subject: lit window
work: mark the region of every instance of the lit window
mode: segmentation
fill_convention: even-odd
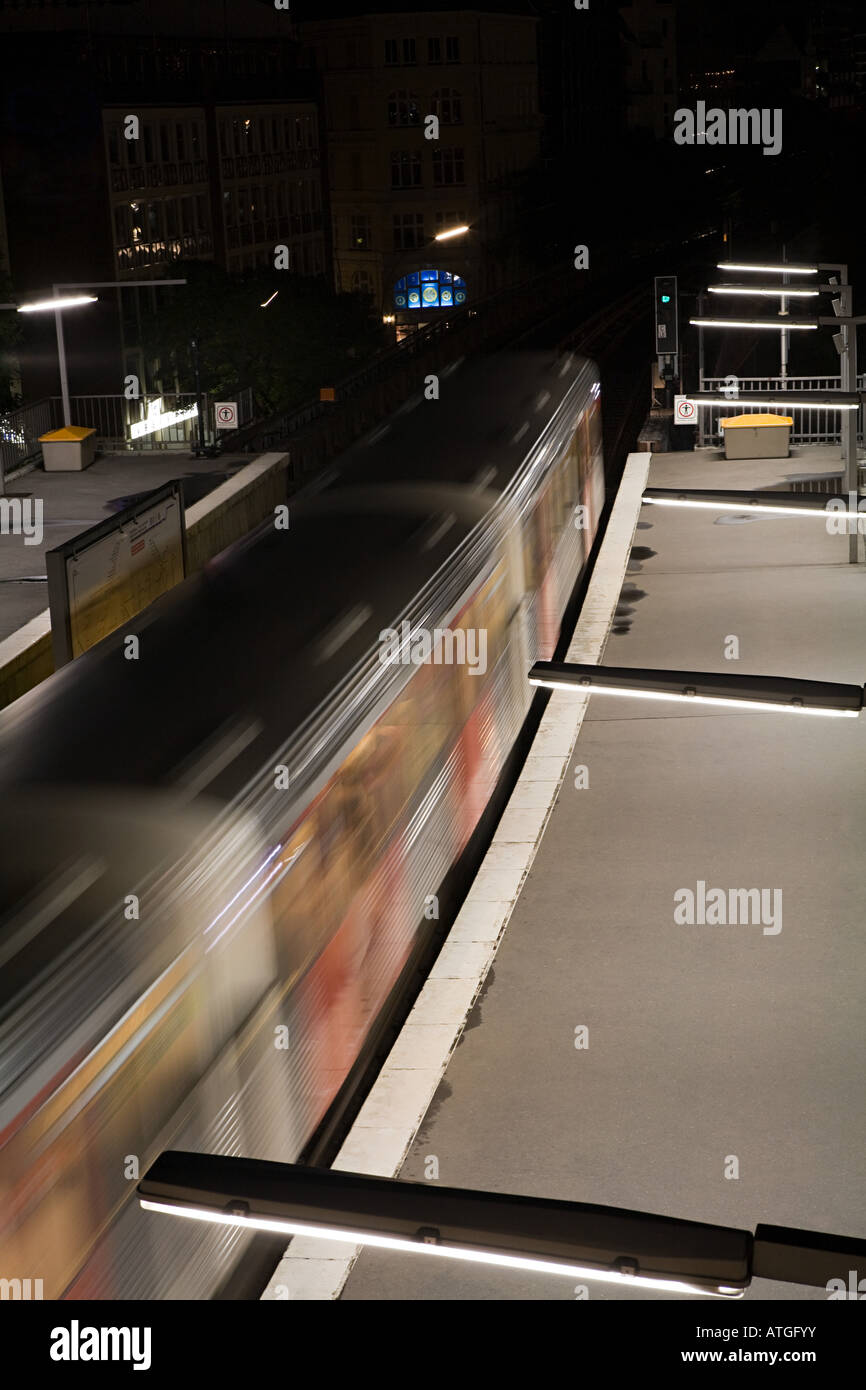
[[[400,310],[414,310],[456,307],[466,302],[466,286],[464,278],[447,271],[427,268],[409,273],[396,281],[394,287],[394,306]]]
[[[371,233],[371,221],[369,215],[355,214],[351,216],[351,245],[353,249],[363,249],[370,247]]]

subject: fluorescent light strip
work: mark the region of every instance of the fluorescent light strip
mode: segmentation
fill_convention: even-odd
[[[467,233],[470,229],[468,225],[460,225],[436,234],[434,239],[437,241],[442,241]]]
[[[743,286],[722,286],[709,286],[708,291],[712,293],[755,296],[790,297],[815,297],[819,296],[819,291],[794,288],[783,286],[776,288],[763,288]]]
[[[62,297],[54,298],[19,306],[18,312],[25,313],[49,310],[54,310],[77,306],[98,301],[96,296],[84,295],[86,296]]]
[[[725,1286],[712,1289],[678,1280],[625,1275],[614,1271],[576,1264],[566,1264],[542,1259],[473,1250],[396,1237],[354,1232],[281,1218],[247,1217],[196,1207],[186,1207],[140,1198],[142,1209],[219,1224],[253,1228],[283,1234],[312,1236],[320,1239],[424,1255],[431,1255],[473,1263],[575,1278],[579,1277],[628,1286],[711,1297],[742,1297],[744,1290]]]
[[[717,268],[721,270],[776,273],[818,274],[818,267],[792,264],[772,265],[760,265],[729,262],[725,263],[717,263]]]
[[[859,711],[823,708],[731,697],[713,697],[627,689],[593,684],[585,686],[552,678],[529,677],[530,684],[547,688],[567,690],[581,695],[601,694],[662,701],[670,701],[726,708],[747,708],[767,712],[778,712],[827,717],[859,718]]]
[[[852,410],[860,409],[858,403],[846,402],[811,401],[798,399],[756,399],[752,392],[745,395],[733,398],[722,397],[707,399],[699,399],[689,396],[684,397],[689,403],[699,406],[757,407],[770,406],[779,408],[786,407],[801,409]]]
[[[715,502],[702,500],[657,498],[644,496],[641,502],[646,505],[693,508],[717,511],[731,511],[739,514],[766,513],[794,516],[813,516],[827,518],[843,515],[841,511],[804,507],[797,507],[755,503]],[[863,514],[851,512],[852,516],[862,516]]]
[[[787,330],[811,330],[819,328],[817,321],[813,322],[797,320],[780,321],[770,320],[723,320],[697,318],[688,320],[692,326],[727,328],[745,328]]]

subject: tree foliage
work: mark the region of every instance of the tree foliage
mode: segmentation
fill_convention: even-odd
[[[148,358],[158,360],[164,388],[176,378],[181,391],[194,390],[191,341],[197,339],[202,390],[218,397],[237,388],[252,387],[258,413],[264,415],[296,406],[356,368],[382,345],[382,329],[371,318],[369,304],[359,295],[334,293],[322,277],[299,276],[286,271],[264,271],[238,277],[209,262],[180,262],[172,269],[188,281],[187,285],[159,294],[156,310],[142,318],[142,342]]]

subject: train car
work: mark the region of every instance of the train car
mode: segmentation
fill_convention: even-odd
[[[159,601],[131,626],[80,658],[0,716],[0,835],[6,849],[0,871],[0,1268],[6,1278],[41,1278],[48,1298],[208,1298],[227,1277],[246,1239],[234,1230],[161,1220],[133,1201],[135,1177],[169,1146],[292,1161],[326,1116],[424,933],[435,929],[440,886],[467,848],[529,710],[531,661],[552,655],[564,610],[589,554],[604,497],[598,374],[587,359],[520,353],[456,365],[434,402],[411,401],[291,503],[290,529],[264,528]],[[139,635],[139,659],[127,660],[124,635]]]

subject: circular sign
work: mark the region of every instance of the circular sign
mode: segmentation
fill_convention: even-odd
[[[677,397],[675,401],[675,419],[676,423],[689,424],[693,423],[697,416],[697,408],[694,402],[685,397]]]

